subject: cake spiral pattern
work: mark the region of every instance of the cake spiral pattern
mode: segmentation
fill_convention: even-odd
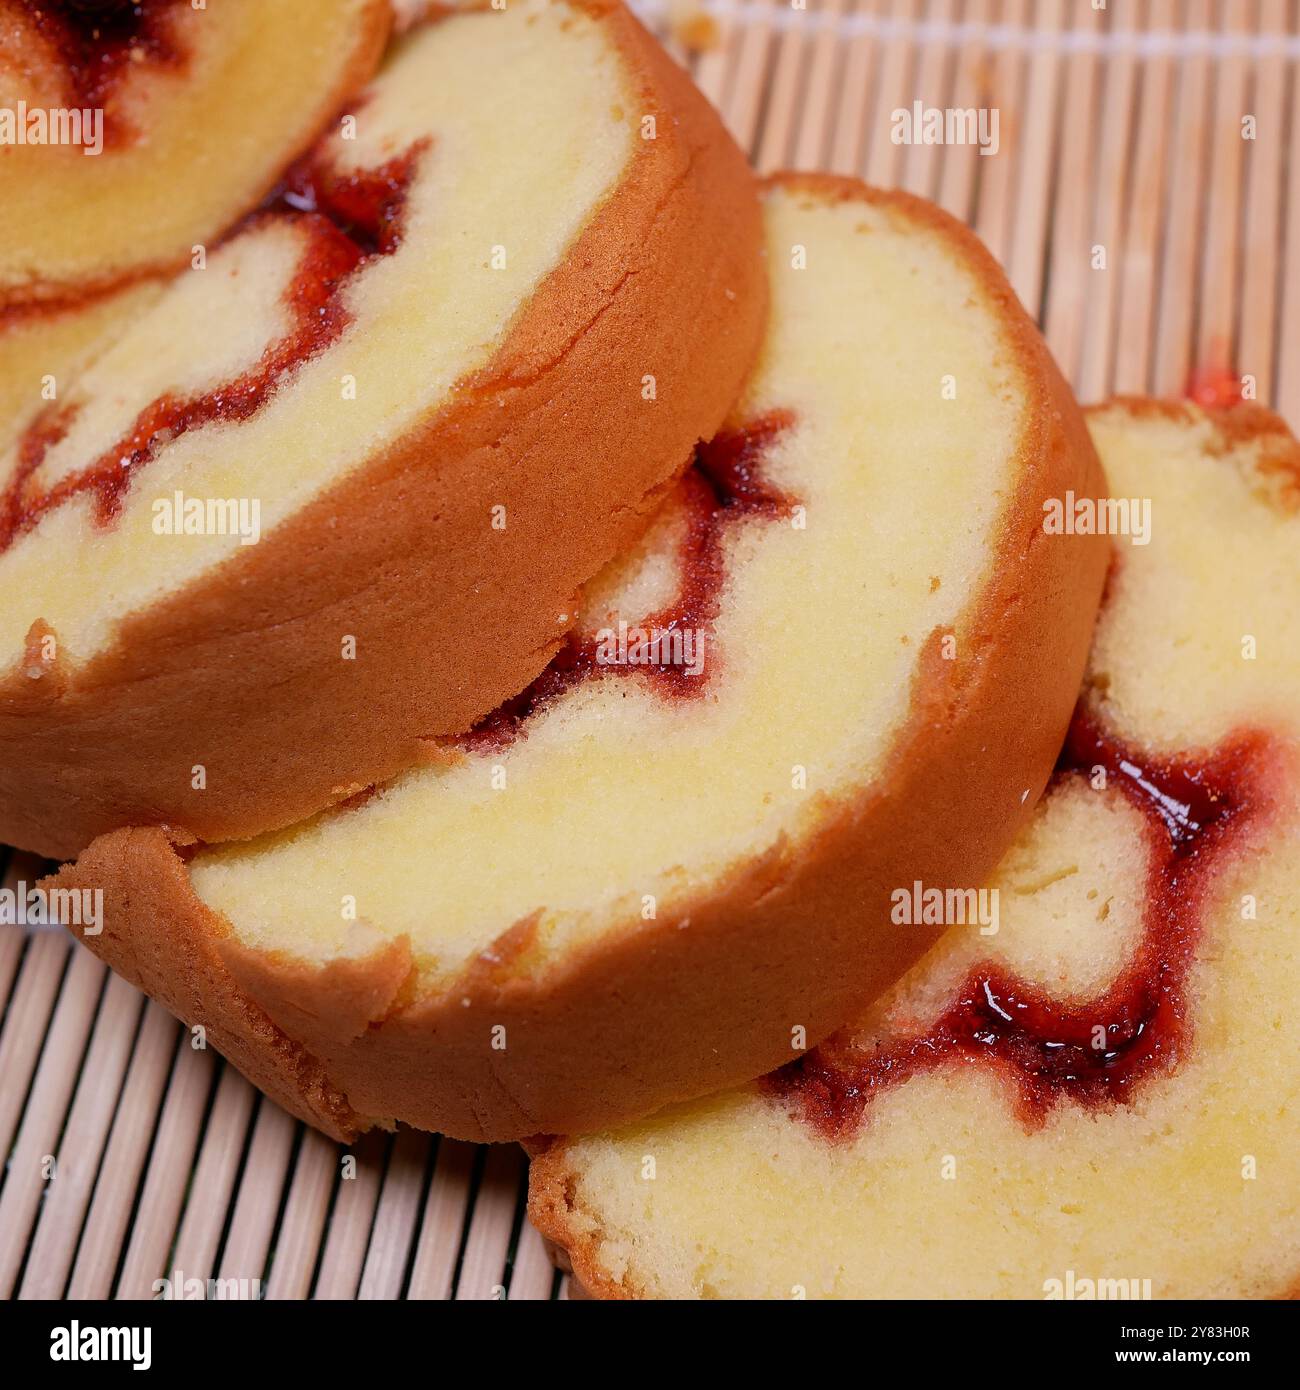
[[[578,590],[640,535],[697,444],[720,426],[759,348],[766,310],[759,204],[751,173],[713,111],[623,6],[608,0],[561,0],[441,15],[403,35],[337,121],[238,222],[150,299],[104,324],[95,298],[69,323],[70,305],[46,305],[52,320],[21,345],[51,354],[29,385],[35,409],[0,430],[0,840],[63,858],[122,825],[166,825],[175,839],[232,840],[285,826],[423,761],[436,738],[460,734],[535,678],[566,639]]]

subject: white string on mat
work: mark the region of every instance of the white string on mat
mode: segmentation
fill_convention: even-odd
[[[1250,33],[1205,31],[1043,30],[1010,24],[984,24],[968,21],[944,22],[927,19],[913,19],[862,12],[840,13],[811,9],[795,9],[787,3],[769,9],[753,0],[693,0],[692,10],[723,23],[811,33],[829,30],[844,39],[871,37],[881,40],[959,46],[978,44],[987,49],[1067,54],[1130,55],[1142,58],[1245,57],[1255,59],[1274,56],[1300,60],[1300,34],[1280,32]],[[631,6],[649,23],[662,23],[672,18],[677,8],[668,0],[630,0]]]

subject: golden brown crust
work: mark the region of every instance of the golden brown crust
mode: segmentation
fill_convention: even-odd
[[[976,884],[984,880],[1038,799],[1054,764],[1081,680],[1109,550],[1104,539],[1046,536],[1042,503],[1072,487],[1079,496],[1102,491],[1101,470],[1078,409],[1040,339],[990,257],[967,230],[906,195],[861,192],[943,228],[1004,310],[1033,398],[1020,459],[1023,484],[984,588],[962,622],[973,656],[961,663],[940,660],[933,633],[914,686],[910,718],[887,764],[890,771],[855,803],[835,807],[814,839],[796,846],[783,842],[672,920],[628,923],[537,974],[476,967],[438,995],[413,997],[408,943],[327,970],[239,946],[220,919],[197,901],[163,836],[153,839],[136,872],[151,882],[162,880],[192,932],[209,936],[228,973],[222,988],[248,996],[311,1054],[356,1111],[476,1140],[503,1140],[546,1131],[578,1133],[634,1118],[664,1105],[749,1080],[790,1058],[791,1025],[802,1023],[812,1046],[904,971],[934,940],[933,928],[887,928],[889,893],[899,883]],[[128,898],[105,906],[119,917],[119,936],[88,944],[113,965],[121,937],[152,930]],[[180,958],[155,991],[164,1002],[206,1009]],[[506,1050],[494,1050],[488,1041],[497,1026],[505,1028]],[[863,921],[878,923],[865,951]],[[816,192],[823,183],[800,176],[798,182]]]
[[[581,1232],[574,1223],[572,1178],[565,1161],[564,1139],[544,1138],[525,1142],[524,1146],[529,1156],[528,1218],[543,1238],[547,1251],[556,1267],[569,1275],[569,1298],[575,1301],[632,1301],[640,1295],[632,1284],[616,1282],[602,1269],[599,1256],[601,1236],[598,1230]]]
[[[658,134],[526,307],[497,355],[430,421],[218,569],[121,625],[115,644],[75,672],[60,698],[13,670],[0,681],[0,840],[60,858],[75,854],[95,836],[124,825],[163,824],[208,842],[242,838],[294,822],[426,758],[428,736],[458,734],[527,685],[545,666],[569,627],[578,589],[641,532],[666,484],[688,465],[696,441],[719,427],[757,352],[766,318],[761,219],[752,175],[711,108],[622,5],[592,0],[640,84],[641,111],[659,113]],[[657,374],[657,400],[647,407],[639,388],[645,370]],[[356,637],[357,660],[340,660],[343,636]],[[507,529],[487,525],[496,505],[507,507]],[[191,789],[194,765],[205,768],[205,790]]]
[[[1148,397],[1121,393],[1083,408],[1086,417],[1115,411],[1125,413],[1133,419],[1160,418],[1179,423],[1188,423],[1200,418],[1209,419],[1223,438],[1242,442],[1262,436],[1282,436],[1296,448],[1296,440],[1282,417],[1262,404],[1245,401],[1225,406],[1207,406],[1182,397]]]
[[[73,865],[65,866],[51,882],[58,887],[103,889],[102,934],[81,938],[126,979],[163,1003],[186,1025],[205,1029],[207,1045],[215,1047],[255,1084],[289,1112],[337,1138],[361,1131],[375,1122],[358,1116],[305,1050],[276,1027],[261,1008],[235,986],[220,959],[220,943],[226,927],[210,913],[193,911],[186,868],[159,828],[126,829],[100,839]]]
[[[1285,474],[1285,485],[1279,494],[1279,500],[1292,510],[1300,509],[1300,445],[1283,418],[1260,403],[1243,401],[1224,406],[1208,406],[1184,399],[1170,398],[1150,398],[1119,395],[1087,408],[1086,415],[1101,415],[1114,411],[1122,412],[1137,420],[1156,418],[1184,424],[1206,419],[1212,424],[1216,439],[1210,450],[1215,456],[1243,446],[1258,445],[1261,451],[1257,466],[1263,472]]]

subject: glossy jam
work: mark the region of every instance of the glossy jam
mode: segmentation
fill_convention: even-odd
[[[1198,405],[1209,409],[1233,407],[1243,402],[1241,377],[1224,367],[1198,367],[1191,372],[1184,389],[1184,395]]]
[[[400,242],[405,204],[416,160],[430,144],[426,138],[415,143],[406,153],[377,167],[340,174],[309,157],[293,165],[265,205],[267,209],[317,213],[325,216],[370,256],[390,254]]]
[[[1000,965],[971,970],[945,1012],[923,1033],[885,1040],[870,1050],[857,1050],[847,1038],[836,1038],[765,1079],[762,1086],[830,1140],[854,1134],[874,1095],[919,1073],[960,1062],[997,1069],[1013,1086],[1020,1116],[1028,1129],[1040,1124],[1062,1098],[1092,1108],[1120,1103],[1146,1078],[1175,1067],[1191,1038],[1185,987],[1201,928],[1205,889],[1221,856],[1264,807],[1261,783],[1269,752],[1263,735],[1240,735],[1205,757],[1161,760],[1124,745],[1081,710],[1073,722],[1056,776],[1092,776],[1096,767],[1141,811],[1147,823],[1151,855],[1141,938],[1133,957],[1106,990],[1082,1003],[1061,1003]]]
[[[350,321],[340,293],[345,282],[367,259],[392,252],[401,240],[401,214],[422,144],[382,167],[349,181],[347,220],[341,225],[329,216],[333,201],[322,196],[311,211],[262,211],[256,217],[283,216],[302,222],[305,250],[283,298],[291,323],[286,335],[269,345],[255,366],[204,394],[186,397],[166,395],[151,402],[136,418],[128,432],[94,460],[45,489],[35,477],[50,448],[66,435],[73,413],[58,407],[39,416],[19,442],[17,467],[0,497],[0,553],[53,509],[81,494],[94,498],[94,518],[101,526],[112,523],[138,470],[184,432],[218,421],[245,421],[262,408],[289,374],[337,340]],[[359,239],[351,234],[355,228],[370,229],[374,235]]]
[[[718,615],[724,574],[723,538],[727,528],[741,517],[760,516],[776,518],[788,515],[795,502],[763,479],[762,462],[766,449],[793,421],[789,411],[772,411],[697,448],[694,464],[683,480],[686,521],[678,564],[678,588],[671,601],[657,612],[637,620],[635,627],[662,633],[690,630],[708,635]],[[599,645],[595,638],[570,636],[550,664],[527,689],[452,743],[470,752],[505,747],[520,735],[531,713],[587,678],[631,677],[650,683],[664,698],[698,698],[708,687],[709,657],[701,675],[689,675],[684,667],[664,661],[650,664],[602,664],[598,661]]]
[[[179,66],[184,56],[171,38],[168,12],[188,5],[188,0],[50,0],[20,0],[41,33],[54,48],[66,71],[70,104],[84,108],[106,108],[118,84],[129,71],[143,64]],[[112,138],[114,121],[107,121],[106,136]]]

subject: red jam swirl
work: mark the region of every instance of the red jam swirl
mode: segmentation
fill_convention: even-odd
[[[36,26],[56,52],[66,72],[70,106],[103,110],[126,74],[144,63],[160,66],[179,66],[184,57],[172,35],[168,12],[181,7],[185,0],[66,0],[21,0]]]
[[[1224,409],[1243,404],[1243,388],[1240,376],[1223,366],[1205,366],[1192,369],[1184,388],[1184,396],[1196,404],[1209,409]]]
[[[406,201],[412,176],[414,159],[429,145],[428,139],[420,141],[403,155],[374,168],[340,174],[310,155],[294,164],[263,206],[265,210],[321,213],[370,256],[388,255],[400,244]]]
[[[138,470],[157,456],[160,449],[186,432],[217,421],[243,421],[258,413],[290,374],[334,343],[351,321],[340,291],[356,270],[374,257],[390,254],[400,242],[405,201],[425,141],[377,169],[339,181],[326,173],[318,176],[322,190],[346,186],[347,217],[341,224],[330,215],[337,203],[332,191],[318,192],[305,170],[297,174],[304,201],[312,195],[312,211],[272,209],[255,214],[254,220],[274,215],[303,223],[305,250],[283,297],[291,322],[286,334],[268,346],[254,367],[206,392],[188,397],[164,395],[143,408],[125,435],[88,464],[43,489],[35,477],[49,450],[66,435],[74,414],[68,407],[51,407],[39,415],[20,440],[16,468],[0,495],[0,554],[52,510],[81,494],[94,498],[94,520],[102,526],[112,523]]]
[[[1038,1127],[1061,1100],[1095,1108],[1122,1103],[1145,1078],[1170,1071],[1185,1053],[1191,1036],[1185,987],[1202,927],[1205,892],[1222,856],[1264,809],[1263,780],[1270,747],[1263,734],[1238,734],[1205,757],[1155,758],[1128,746],[1109,733],[1081,706],[1074,717],[1056,776],[1089,776],[1099,766],[1147,821],[1150,856],[1141,939],[1132,958],[1108,987],[1086,1002],[1060,1002],[999,964],[971,970],[945,1012],[924,1031],[860,1049],[846,1036],[836,1037],[764,1079],[762,1087],[830,1141],[855,1134],[872,1099],[885,1089],[947,1064],[976,1064],[997,1070],[1014,1088],[1018,1112],[1027,1129]]]
[[[791,412],[776,409],[697,446],[694,464],[683,480],[686,520],[678,563],[678,588],[672,599],[657,612],[636,621],[635,628],[660,634],[688,631],[708,635],[718,615],[725,572],[723,540],[727,528],[742,517],[788,517],[796,502],[764,479],[761,468],[766,449],[794,422]],[[714,668],[706,658],[703,674],[691,675],[683,665],[663,658],[632,664],[601,664],[598,638],[571,634],[548,666],[526,690],[494,711],[466,734],[448,741],[453,746],[474,752],[507,747],[523,732],[525,723],[535,711],[586,679],[634,676],[651,684],[665,698],[697,698],[707,689],[707,674]]]

